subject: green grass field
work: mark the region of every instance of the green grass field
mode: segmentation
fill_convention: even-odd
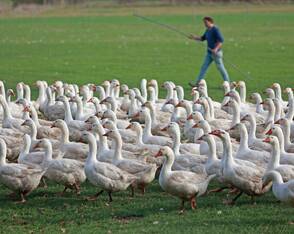
[[[189,91],[187,83],[196,76],[205,53],[205,45],[193,42],[169,31],[147,23],[132,16],[133,12],[149,16],[161,22],[170,24],[185,32],[199,34],[203,33],[201,18],[208,14],[214,16],[225,37],[224,54],[226,59],[236,64],[245,72],[249,71],[253,79],[247,79],[248,92],[260,91],[277,81],[284,87],[289,86],[294,87],[294,13],[294,5],[235,5],[200,6],[158,7],[142,7],[70,8],[50,9],[35,13],[19,12],[1,13],[0,18],[0,79],[6,81],[6,87],[15,87],[16,83],[22,81],[30,84],[39,79],[49,81],[60,80],[77,83],[100,83],[104,80],[120,77],[120,81],[131,86],[138,85],[141,78],[154,78],[161,82],[169,80],[184,86],[188,99]],[[250,199],[245,196],[240,199],[236,206],[230,207],[221,203],[227,197],[225,193],[200,198],[197,211],[188,210],[183,216],[178,216],[179,201],[163,192],[156,181],[148,188],[145,196],[138,195],[131,199],[127,192],[115,194],[113,204],[107,204],[107,196],[103,195],[95,202],[85,201],[84,197],[97,191],[87,183],[82,186],[82,193],[79,197],[70,193],[64,197],[59,197],[54,194],[61,191],[63,187],[50,184],[49,190],[39,189],[29,196],[27,204],[15,205],[6,195],[10,192],[0,185],[0,233],[37,233],[41,232],[52,233],[83,233],[87,232],[104,233],[176,233],[180,232],[191,233],[253,233],[294,233],[294,209],[276,201],[271,193],[256,199],[256,205],[251,204]],[[222,98],[221,79],[213,65],[207,76],[207,80],[211,97],[218,99]],[[232,79],[237,81],[244,78],[227,63],[227,68]]]

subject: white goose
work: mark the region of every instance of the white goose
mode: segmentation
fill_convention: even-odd
[[[151,118],[149,109],[145,108],[141,110],[134,116],[137,117],[141,117],[143,118],[145,123],[145,127],[143,131],[143,142],[147,144],[165,145],[170,145],[172,144],[171,139],[163,136],[158,136],[152,135],[151,130]]]
[[[89,151],[85,165],[85,173],[87,178],[91,184],[98,187],[103,190],[98,192],[95,196],[91,198],[91,200],[96,199],[104,190],[108,192],[109,197],[109,201],[112,202],[112,193],[121,191],[125,190],[136,180],[136,176],[134,176],[120,169],[114,165],[109,163],[101,162],[96,158],[97,152],[97,147],[95,137],[90,133],[83,133],[81,138],[85,140],[89,145]]]
[[[155,164],[151,164],[145,163],[141,161],[130,159],[125,159],[122,154],[122,141],[120,136],[118,132],[111,130],[104,134],[104,136],[112,137],[111,138],[115,141],[116,149],[115,147],[114,157],[112,163],[116,166],[125,171],[137,177],[135,182],[134,182],[137,187],[141,189],[144,194],[145,191],[145,187],[153,181],[155,177],[155,173],[157,168]]]
[[[271,181],[273,181],[272,191],[277,199],[283,202],[285,202],[289,203],[293,205],[294,203],[294,181],[293,179],[285,183],[283,181],[282,177],[278,172],[274,171],[269,171],[263,178],[263,184],[265,185],[269,183]]]
[[[47,169],[45,175],[46,178],[59,184],[63,184],[65,188],[61,194],[62,196],[68,188],[75,190],[78,195],[80,192],[80,186],[86,179],[84,171],[84,164],[76,160],[68,159],[52,159],[52,147],[50,141],[46,139],[42,139],[37,143],[36,147],[43,147],[45,152],[45,158],[44,156],[43,166]]]
[[[196,198],[204,195],[207,189],[209,183],[216,175],[205,176],[201,175],[188,171],[183,171],[171,170],[174,163],[175,157],[173,151],[167,146],[160,149],[156,156],[165,156],[165,160],[159,176],[159,183],[162,189],[168,193],[172,195],[180,198],[182,202],[181,203],[180,212],[184,211],[184,201],[190,201],[191,206],[192,210],[196,208],[197,204]]]
[[[280,164],[280,145],[277,137],[273,136],[270,136],[266,138],[263,141],[269,143],[272,147],[271,155],[271,159],[267,166],[266,172],[267,171],[268,172],[274,170],[280,173],[284,181],[286,182],[292,179],[294,179],[294,165]]]
[[[280,125],[283,132],[284,138],[284,145],[285,151],[290,153],[294,153],[294,143],[291,142],[290,137],[290,133],[291,129],[290,122],[289,120],[285,118],[281,118],[274,123]]]
[[[22,203],[26,202],[25,197],[30,194],[33,190],[37,188],[39,184],[41,179],[45,172],[43,169],[30,166],[25,164],[7,163],[6,160],[6,145],[4,140],[0,139],[0,182],[8,188],[13,191],[19,194],[21,198],[20,202]]]
[[[247,130],[244,124],[243,123],[239,123],[230,129],[238,129],[238,130],[240,133],[240,145],[238,150],[236,153],[235,157],[240,159],[245,160],[252,162],[257,165],[261,167],[265,168],[267,163],[268,163],[270,154],[266,151],[263,151],[253,150],[248,147],[248,135]]]
[[[284,138],[283,133],[280,127],[276,125],[275,125],[271,127],[266,134],[269,135],[273,135],[277,137],[280,143],[280,151],[281,163],[284,164],[289,164],[294,165],[294,153],[289,153],[285,151],[284,142]]]
[[[230,137],[228,133],[222,130],[215,130],[209,133],[218,137],[223,141],[225,152],[222,167],[224,178],[228,183],[239,189],[239,193],[233,200],[228,202],[230,204],[234,204],[235,201],[244,193],[252,197],[255,196],[260,195],[268,191],[269,187],[263,188],[262,183],[262,178],[264,171],[262,168],[258,167],[254,164],[248,165],[240,164],[236,163],[233,157],[232,152],[232,148],[230,142]]]
[[[70,142],[69,137],[69,132],[68,128],[66,124],[63,120],[57,120],[55,121],[54,121],[51,127],[52,128],[59,128],[61,132],[60,144],[58,149],[60,153],[59,156],[60,158],[64,157],[65,158],[73,159],[81,161],[83,161],[86,159],[88,152],[88,146],[82,143],[74,142]]]

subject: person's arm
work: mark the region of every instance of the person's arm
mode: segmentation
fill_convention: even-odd
[[[215,54],[216,54],[218,50],[222,47],[224,40],[223,36],[218,28],[216,28],[215,31],[216,40],[217,40],[215,48],[211,51]]]
[[[216,54],[218,50],[222,47],[222,42],[217,42],[215,48],[213,49],[212,50],[213,53]]]
[[[201,36],[199,36],[191,34],[188,38],[194,40],[198,41],[202,41],[206,40],[206,33],[205,33]]]

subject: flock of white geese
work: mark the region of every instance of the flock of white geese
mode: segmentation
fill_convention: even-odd
[[[207,193],[229,189],[229,193],[237,195],[227,204],[232,204],[244,193],[252,197],[262,195],[272,189],[273,194],[278,200],[294,204],[294,106],[293,89],[288,87],[282,90],[279,84],[275,83],[264,91],[267,98],[263,99],[259,93],[250,94],[250,103],[246,98],[246,84],[242,81],[229,83],[223,82],[224,96],[222,103],[211,100],[204,80],[190,92],[192,97],[185,99],[183,87],[166,80],[160,87],[166,90],[166,99],[160,99],[158,81],[142,79],[139,88],[130,88],[117,80],[105,81],[100,85],[89,84],[81,86],[55,81],[51,86],[45,81],[37,81],[38,97],[35,101],[31,100],[30,86],[21,82],[16,85],[16,95],[12,89],[5,89],[4,83],[0,80],[0,183],[12,190],[14,196],[19,196],[22,204],[28,195],[39,186],[46,186],[47,180],[64,186],[64,194],[68,188],[79,194],[83,183],[87,180],[94,186],[98,187],[98,193],[87,199],[94,200],[105,191],[112,202],[112,193],[130,188],[132,196],[137,188],[144,193],[146,187],[158,176],[159,184],[164,191],[181,199],[181,212],[185,201],[189,201],[192,209],[197,208],[196,198]],[[217,188],[207,192],[208,184],[215,177]],[[283,91],[288,98],[283,100]]]

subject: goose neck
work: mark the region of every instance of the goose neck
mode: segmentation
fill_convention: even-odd
[[[70,108],[70,104],[69,104],[68,100],[66,100],[62,103],[64,103],[65,113],[65,120],[67,123],[71,121],[73,121],[73,119]]]
[[[95,139],[93,135],[90,135],[88,139],[89,149],[87,160],[86,159],[86,164],[89,164],[98,160],[96,158],[97,152],[97,144]]]
[[[248,150],[248,135],[246,127],[243,125],[241,125],[240,128],[240,142],[239,151]]]
[[[269,170],[273,170],[274,169],[280,165],[280,146],[278,141],[274,141],[272,147],[270,160],[267,167],[268,172]]]
[[[0,101],[1,99],[1,104],[3,108],[4,115],[4,119],[11,119],[12,117],[10,110],[6,101],[4,98],[1,98]],[[4,97],[3,95],[2,97]]]
[[[124,159],[122,157],[121,151],[122,153],[122,140],[119,134],[117,133],[113,139],[114,139],[115,143],[115,150],[114,157],[116,160],[120,160]]]
[[[231,126],[233,126],[239,123],[240,123],[240,107],[238,103],[234,102],[234,104],[232,106],[233,113],[233,117]]]
[[[151,119],[150,114],[147,114],[146,112],[145,117],[145,127],[143,131],[144,136],[152,136],[151,129]]]
[[[173,142],[173,150],[175,155],[180,155],[180,147],[181,143],[180,138],[180,132],[179,134],[178,130],[174,130],[171,135]]]
[[[160,177],[164,176],[171,172],[173,163],[174,163],[175,157],[174,153],[172,152],[168,152],[168,155],[167,155],[160,173]]]
[[[248,139],[251,140],[257,139],[256,138],[256,122],[253,116],[250,116],[249,122],[250,126],[249,132],[248,135]]]
[[[216,152],[216,145],[215,141],[213,137],[209,137],[207,141],[208,147],[209,145],[209,150],[210,152],[208,156],[208,162],[216,161],[218,160]]]
[[[65,122],[63,122],[60,128],[62,134],[61,136],[61,140],[62,144],[70,143],[69,142],[69,131],[67,126]]]
[[[3,142],[1,142],[0,149],[0,165],[5,165],[6,163],[6,144]]]

